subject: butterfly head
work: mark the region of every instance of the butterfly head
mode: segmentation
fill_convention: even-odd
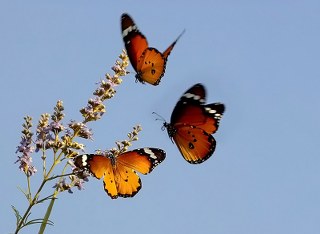
[[[172,143],[174,143],[173,138],[177,131],[172,124],[168,123],[169,122],[164,122],[162,128],[160,128],[164,131],[166,128],[169,138],[171,139]]]
[[[169,136],[172,142],[173,142],[173,139],[172,139],[176,132],[176,129],[169,123],[160,115],[155,112],[152,112],[152,114],[154,114],[158,116],[159,117],[155,119],[163,122],[163,124],[161,128],[162,132],[163,131],[166,129]]]
[[[167,129],[168,134],[172,142],[172,140],[173,136],[177,133],[177,129],[174,128],[172,124],[165,122],[164,122],[161,129],[162,129],[163,132],[165,130],[163,129]]]

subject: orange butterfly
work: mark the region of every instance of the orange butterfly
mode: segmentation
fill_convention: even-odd
[[[93,174],[98,179],[104,178],[104,189],[111,198],[115,199],[118,197],[133,197],[140,190],[142,185],[139,177],[136,172],[137,171],[143,174],[148,174],[159,164],[165,159],[166,154],[163,150],[155,148],[140,148],[120,154],[117,157],[112,154],[106,156],[93,154],[86,154],[77,156],[74,160],[74,165],[78,168],[86,170]]]
[[[165,122],[163,126],[166,128],[169,136],[176,144],[180,152],[186,161],[192,164],[198,164],[203,162],[209,158],[213,153],[216,146],[216,142],[214,138],[211,134],[215,133],[218,129],[219,123],[225,109],[224,105],[220,103],[205,104],[205,90],[203,84],[196,84],[186,91],[175,106],[171,116],[171,123]]]
[[[142,83],[146,82],[153,85],[158,85],[165,72],[166,65],[167,59],[169,55],[174,47],[176,43],[185,31],[185,29],[178,37],[163,53],[159,52],[156,48],[148,47],[148,43],[146,37],[141,33],[131,17],[128,14],[124,13],[121,17],[122,36],[123,38],[129,59],[133,67],[136,72],[136,80]]]

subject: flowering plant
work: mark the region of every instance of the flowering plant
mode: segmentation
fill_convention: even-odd
[[[41,224],[39,233],[43,233],[47,225],[54,224],[49,219],[53,206],[59,193],[66,191],[72,193],[71,189],[75,187],[81,190],[88,176],[85,172],[81,174],[72,172],[75,168],[73,162],[73,158],[77,156],[79,151],[84,151],[85,145],[76,141],[80,138],[87,139],[92,139],[93,134],[91,130],[87,125],[90,122],[100,120],[106,111],[104,101],[113,97],[116,93],[115,88],[122,83],[122,77],[129,73],[126,69],[129,63],[128,55],[123,50],[116,63],[112,68],[114,75],[106,74],[104,79],[99,82],[99,86],[93,93],[94,97],[89,99],[87,105],[79,110],[84,120],[78,121],[72,120],[66,125],[62,124],[65,117],[63,103],[61,100],[57,101],[52,115],[46,113],[41,115],[36,128],[35,134],[32,129],[33,125],[31,116],[26,116],[24,119],[21,141],[16,151],[18,158],[16,162],[19,166],[19,169],[25,174],[27,181],[27,189],[20,189],[25,196],[28,202],[28,207],[25,212],[21,215],[17,208],[12,205],[16,218],[16,228],[15,233],[19,233],[22,228],[32,224]],[[38,171],[34,165],[32,155],[36,153],[41,154],[42,166],[42,181],[35,193],[31,188],[31,179]],[[49,202],[46,213],[43,218],[29,220],[32,209],[39,203]],[[116,142],[119,150],[126,151],[131,142],[137,140],[137,135],[141,128],[140,126],[135,126],[133,132],[128,134],[129,140]],[[49,181],[55,181],[52,192],[44,196],[42,194]],[[57,171],[62,167],[61,173]]]

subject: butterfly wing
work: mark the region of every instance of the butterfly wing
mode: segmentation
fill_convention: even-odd
[[[143,174],[147,174],[151,172],[153,169],[165,159],[166,153],[162,149],[154,148],[142,148],[138,149],[134,149],[136,150],[126,152],[118,156],[117,160],[118,164],[125,166]]]
[[[204,105],[206,97],[206,93],[203,84],[196,84],[185,92],[176,105],[171,116],[171,123],[174,127],[174,125],[183,123],[195,126],[202,129],[208,133],[212,134],[216,132],[218,128],[220,120],[222,116],[225,109],[224,104],[219,103],[215,103]]]
[[[184,124],[176,127],[176,132],[173,136],[173,140],[174,140],[180,152],[186,161],[192,164],[198,164],[203,162],[208,159],[212,155],[214,151],[216,146],[216,142],[213,136],[206,132],[202,129],[191,125]]]
[[[142,54],[148,47],[148,43],[146,37],[141,33],[131,17],[128,14],[124,13],[121,17],[121,21],[122,35],[125,46],[130,62],[132,65],[135,71],[138,72],[137,66],[140,58]]]
[[[141,180],[135,171],[130,168],[125,166],[120,163],[117,163],[117,164],[114,171],[117,191],[117,196],[124,197],[133,197],[141,188]]]
[[[122,197],[133,197],[141,188],[141,181],[139,177],[136,173],[137,171],[143,174],[148,174],[159,164],[165,159],[165,153],[163,150],[155,148],[143,148],[139,149],[132,150],[119,155],[116,160],[116,167],[115,176],[117,184],[118,195]]]
[[[94,175],[97,179],[102,179],[100,178],[104,177],[104,189],[111,198],[114,199],[118,197],[118,191],[116,183],[116,179],[114,173],[112,163],[110,158],[101,155],[89,154],[85,154],[79,156],[75,158],[75,166],[81,169],[85,169],[87,170]]]
[[[211,103],[213,104],[204,105],[202,110],[204,115],[206,119],[205,120],[202,124],[197,125],[197,127],[198,127],[205,130],[208,133],[213,134],[218,130],[219,124],[225,110],[225,108],[224,104],[220,103]]]
[[[196,84],[186,91],[182,96],[176,105],[171,116],[171,123],[165,123],[164,125],[167,129],[169,136],[173,139],[186,161],[193,164],[201,163],[209,158],[214,152],[216,145],[216,140],[210,135],[217,131],[221,117],[224,111],[224,105],[220,103],[216,103],[205,105],[206,93],[203,84]]]
[[[160,82],[165,72],[167,59],[175,45],[179,39],[185,31],[183,31],[173,43],[162,53],[157,50],[158,49],[152,48],[148,48],[143,52],[141,57],[139,58],[137,68],[137,74],[136,78],[141,82],[145,82],[149,83],[153,85],[158,85]]]
[[[166,49],[163,53],[164,58],[167,59],[174,47],[177,42],[180,38],[185,32],[185,30],[183,30],[183,31],[171,45]]]
[[[112,158],[100,155],[89,154],[81,155],[75,158],[74,163],[78,168],[87,170],[94,175],[97,179],[101,179],[103,176],[104,189],[111,198],[114,199],[118,197],[133,197],[141,188],[141,181],[136,172],[137,171],[143,174],[149,173],[160,163],[164,160],[166,154],[163,150],[155,148],[143,148],[129,151]]]
[[[147,48],[142,54],[139,59],[138,61],[137,68],[137,72],[136,79],[143,83],[146,82],[153,85],[157,85],[161,82],[160,81],[164,74],[166,66],[166,60],[163,56],[157,49],[153,48]]]

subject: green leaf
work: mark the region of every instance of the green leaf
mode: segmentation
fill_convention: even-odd
[[[54,198],[54,194],[50,195],[42,199],[37,201],[38,204],[42,203],[47,200],[52,199],[54,199],[53,196]]]
[[[44,222],[44,219],[35,219],[31,220],[25,224],[25,226],[35,224],[39,224]],[[47,219],[46,225],[50,225],[53,226],[54,224],[52,221],[48,220]]]
[[[22,218],[22,217],[17,209],[12,205],[11,206],[15,214],[16,218],[16,225],[18,226],[19,223]]]
[[[30,195],[29,193],[24,191],[22,188],[18,187],[17,187],[25,196],[29,201]]]

